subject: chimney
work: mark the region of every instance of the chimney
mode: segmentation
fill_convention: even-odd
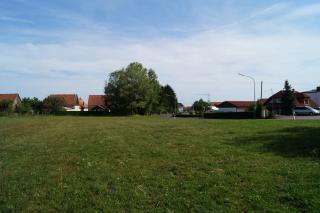
[[[316,90],[318,92],[320,92],[320,86],[318,86]]]

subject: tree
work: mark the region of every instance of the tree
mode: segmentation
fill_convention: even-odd
[[[31,104],[23,99],[19,105],[17,105],[16,110],[17,113],[22,114],[32,113],[32,109]]]
[[[30,100],[31,106],[34,114],[41,114],[43,109],[43,102],[37,98],[35,96],[34,98]]]
[[[0,103],[0,112],[9,113],[11,113],[13,110],[13,102],[10,100],[1,100]]]
[[[284,107],[283,108],[283,113],[288,115],[291,114],[293,109],[295,105],[294,102],[295,102],[294,91],[288,81],[287,79],[285,82],[282,98],[282,102]]]
[[[170,112],[171,113],[176,112],[177,106],[178,105],[177,100],[176,94],[172,88],[171,86],[167,85],[161,87],[160,100],[160,111],[162,112],[166,112],[166,113]]]
[[[202,113],[208,109],[210,105],[208,102],[204,101],[203,100],[203,99],[198,100],[200,101],[195,101],[192,106],[195,112],[198,113]]]
[[[16,110],[18,113],[25,114],[27,113],[40,114],[42,113],[43,103],[38,98],[34,97],[35,98],[23,98],[20,105],[18,106]]]
[[[105,86],[105,90],[106,100],[107,100],[106,105],[113,113],[130,114],[149,114],[155,111],[159,103],[160,85],[157,79],[157,75],[152,69],[148,69],[144,68],[142,64],[138,63],[130,63],[127,67],[120,70],[115,71],[111,73],[107,82]]]
[[[63,99],[58,98],[56,97],[50,96],[43,100],[43,112],[47,114],[54,114],[59,112],[64,111],[63,105],[64,107],[64,103]]]

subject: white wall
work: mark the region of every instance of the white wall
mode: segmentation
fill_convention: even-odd
[[[64,107],[66,111],[81,111],[81,110],[80,106],[76,106],[73,108]]]

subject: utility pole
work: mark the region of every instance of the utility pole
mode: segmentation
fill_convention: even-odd
[[[261,91],[260,102],[262,100],[263,96],[263,81],[261,81]]]

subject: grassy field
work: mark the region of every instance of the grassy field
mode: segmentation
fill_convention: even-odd
[[[320,121],[234,120],[171,119],[150,117],[25,117],[8,118],[0,117],[0,212],[36,212],[40,211],[57,212],[65,211],[74,212],[94,212],[98,211],[111,212],[238,212],[259,211],[282,212],[320,212]]]

